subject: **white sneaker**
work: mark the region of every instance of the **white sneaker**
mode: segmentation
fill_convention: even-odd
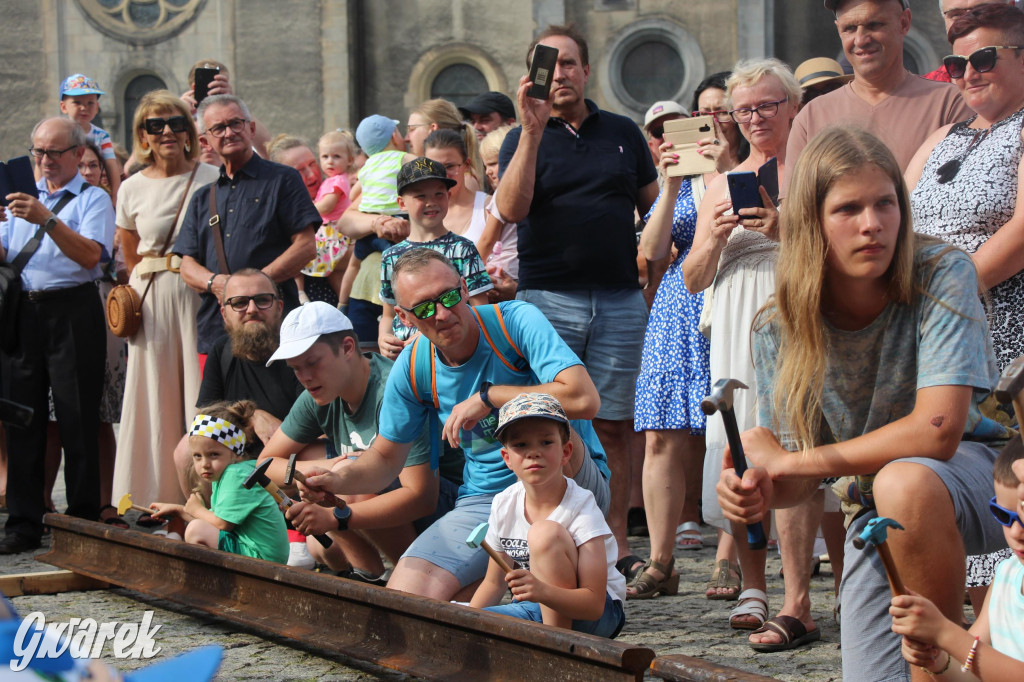
[[[305,542],[290,542],[289,557],[287,563],[288,566],[306,569],[313,569],[315,565],[315,561],[309,552]]]

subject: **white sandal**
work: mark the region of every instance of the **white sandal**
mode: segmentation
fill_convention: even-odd
[[[761,627],[768,618],[768,612],[767,595],[763,590],[751,588],[741,592],[737,606],[731,611],[729,624],[733,629],[744,630],[755,630]],[[738,617],[753,616],[759,621],[738,620]]]
[[[703,549],[703,539],[699,524],[691,521],[676,526],[675,547],[680,550],[699,550]],[[684,540],[689,542],[684,543]]]

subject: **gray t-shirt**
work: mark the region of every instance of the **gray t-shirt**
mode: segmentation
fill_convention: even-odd
[[[919,293],[914,303],[907,305],[890,303],[872,323],[859,331],[843,331],[827,326],[826,337],[829,353],[822,404],[824,420],[821,444],[848,441],[908,415],[914,408],[917,389],[943,385],[967,385],[975,389],[964,432],[973,440],[996,440],[1005,433],[990,420],[982,417],[978,406],[999,380],[974,267],[968,255],[942,244],[923,247],[917,252],[918,282],[925,293]],[[754,332],[754,358],[757,379],[760,423],[772,429],[787,447],[793,447],[784,425],[776,425],[772,399],[780,334],[774,322]],[[939,254],[936,262],[927,262]]]

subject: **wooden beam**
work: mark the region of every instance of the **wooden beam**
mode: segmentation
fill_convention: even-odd
[[[48,571],[0,576],[0,590],[7,598],[27,595],[42,595],[76,591],[103,589],[110,587],[109,583],[67,570]]]

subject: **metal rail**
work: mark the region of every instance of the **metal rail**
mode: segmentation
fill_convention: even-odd
[[[651,671],[654,676],[671,682],[770,682],[774,679],[728,667],[716,665],[702,659],[679,654],[675,655],[658,656],[651,664]]]
[[[149,595],[181,603],[266,634],[298,640],[308,645],[429,679],[488,680],[516,679],[601,680],[641,680],[655,656],[651,649],[509,618],[320,574],[226,553],[57,514],[48,514],[44,520],[52,529],[52,550],[37,559]]]

